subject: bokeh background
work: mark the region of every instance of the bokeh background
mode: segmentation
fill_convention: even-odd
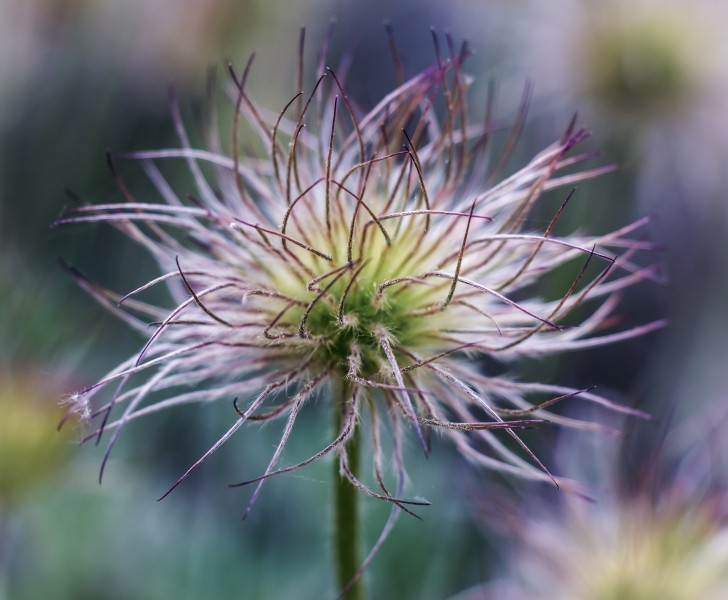
[[[364,105],[375,103],[395,82],[382,21],[391,21],[409,75],[434,62],[430,27],[469,41],[475,53],[466,70],[474,79],[469,109],[480,117],[489,80],[497,83],[499,116],[513,117],[526,81],[536,88],[530,117],[512,166],[539,151],[565,128],[574,113],[595,133],[585,148],[604,150],[603,162],[620,164],[617,173],[580,185],[567,225],[602,232],[650,214],[649,237],[661,247],[650,260],[661,264],[661,277],[629,292],[620,313],[630,323],[668,316],[669,329],[613,348],[571,354],[548,364],[526,363],[520,376],[585,387],[596,384],[602,393],[655,415],[651,422],[624,422],[625,438],[598,441],[603,451],[581,452],[591,442],[547,431],[533,440],[540,457],[558,472],[573,470],[600,488],[660,490],[679,474],[698,501],[720,491],[728,477],[723,430],[728,420],[728,268],[728,77],[724,9],[713,1],[556,0],[550,3],[463,0],[390,2],[247,0],[0,0],[0,599],[221,598],[325,598],[333,595],[330,567],[330,464],[318,464],[269,484],[249,520],[240,522],[247,491],[225,489],[225,484],[262,472],[278,435],[274,426],[246,430],[162,504],[154,500],[217,436],[229,418],[230,407],[205,406],[154,417],[124,432],[101,486],[96,481],[101,452],[91,444],[76,448],[82,430],[55,431],[62,395],[91,382],[144,343],[85,294],[58,264],[59,257],[111,289],[126,292],[155,275],[141,253],[109,227],[48,227],[75,195],[91,202],[118,196],[104,152],[167,147],[176,144],[167,95],[173,83],[191,127],[199,121],[207,74],[212,66],[223,79],[228,60],[241,68],[253,50],[258,54],[248,87],[259,101],[282,107],[294,92],[298,28],[307,27],[309,77],[330,18],[336,17],[331,57],[353,52],[348,91]],[[519,484],[474,471],[443,442],[427,461],[410,448],[410,491],[432,501],[421,522],[404,517],[365,577],[372,598],[448,598],[506,575],[516,545],[507,517],[560,503],[558,491],[537,486],[521,493]],[[387,507],[363,498],[370,545],[385,521]],[[313,409],[301,425],[319,431],[321,414]],[[594,469],[572,459],[577,451],[598,457]],[[308,450],[305,440],[290,448],[291,455]]]

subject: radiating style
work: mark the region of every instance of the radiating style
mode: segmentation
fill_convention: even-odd
[[[487,373],[484,356],[511,364],[517,359],[584,349],[631,338],[662,326],[662,321],[622,330],[613,328],[620,295],[629,285],[654,276],[654,268],[642,266],[636,255],[652,247],[644,239],[644,219],[604,235],[559,234],[559,217],[574,201],[572,184],[611,171],[610,165],[576,169],[595,154],[574,149],[587,135],[572,122],[557,141],[514,172],[510,163],[525,118],[528,91],[510,129],[495,118],[489,101],[483,121],[471,122],[466,96],[470,81],[462,71],[468,48],[456,49],[448,37],[442,47],[436,40],[434,66],[405,81],[397,51],[393,50],[397,86],[368,112],[347,94],[344,77],[320,63],[319,76],[305,88],[300,63],[297,87],[306,89],[272,110],[257,104],[245,84],[250,64],[241,75],[232,70],[228,94],[233,107],[231,123],[211,123],[206,150],[191,144],[176,103],[173,108],[179,148],[114,154],[109,160],[124,201],[80,206],[64,213],[57,224],[101,222],[119,229],[146,249],[160,276],[122,297],[105,290],[72,270],[82,285],[147,339],[141,350],[86,389],[70,396],[70,412],[86,413],[95,427],[88,439],[108,437],[109,452],[126,426],[142,416],[189,403],[219,401],[232,420],[229,428],[172,489],[249,421],[283,420],[282,435],[265,472],[258,475],[249,510],[266,478],[302,467],[329,454],[335,455],[342,475],[365,494],[394,503],[394,511],[411,509],[402,495],[405,480],[404,437],[410,437],[429,452],[431,431],[442,431],[463,456],[477,465],[538,481],[553,477],[520,440],[518,429],[549,422],[588,429],[601,427],[552,412],[558,401],[595,403],[613,411],[633,412],[594,392]],[[281,455],[302,409],[339,415],[339,429],[320,443],[320,452],[295,464],[283,464]],[[363,426],[374,474],[362,477],[351,467],[346,444]],[[122,180],[129,160],[142,168],[158,192],[158,199],[137,198]],[[186,162],[195,189],[179,189],[163,172],[168,161]],[[146,289],[166,286],[172,301],[163,307],[143,302]],[[558,209],[543,218],[541,195],[556,189]],[[242,126],[257,133],[257,141],[242,143]],[[542,283],[548,283],[551,298],[538,295]]]

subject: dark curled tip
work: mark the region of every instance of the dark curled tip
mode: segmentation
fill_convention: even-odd
[[[112,153],[110,149],[111,148],[107,148],[105,152],[105,157],[107,164],[108,167],[112,173],[112,174],[116,175],[116,170],[113,161]]]
[[[232,402],[233,402],[233,407],[235,411],[240,417],[244,417],[245,416],[243,411],[239,408],[238,401],[238,397],[235,397]]]
[[[234,69],[232,62],[228,62],[227,67],[228,72],[235,85],[239,90],[240,88],[240,83]]]
[[[228,71],[231,77],[239,92],[243,93],[244,88],[253,63],[255,59],[256,54],[254,51],[249,57],[241,79],[238,78],[231,62],[227,63]]]
[[[78,194],[73,191],[70,187],[64,187],[64,194],[72,201],[76,204],[80,205],[84,205],[85,203]]]
[[[578,112],[575,112],[572,117],[561,139],[561,143],[564,144],[571,138],[575,129],[578,118]]]

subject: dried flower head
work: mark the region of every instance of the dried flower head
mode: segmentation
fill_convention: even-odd
[[[728,595],[728,529],[725,525],[723,498],[686,497],[682,490],[664,490],[658,503],[642,496],[597,504],[574,502],[558,515],[526,518],[522,523],[522,538],[513,550],[507,573],[501,580],[471,589],[457,596],[460,600],[479,599],[518,600],[556,598],[567,600],[590,600],[633,599],[637,600],[692,599],[718,600]]]
[[[556,235],[557,221],[573,194],[569,193],[557,213],[535,233],[522,230],[542,193],[610,171],[610,167],[557,174],[594,156],[569,153],[587,134],[572,123],[561,138],[512,175],[502,178],[525,118],[528,93],[510,133],[499,138],[489,102],[484,123],[469,123],[463,67],[468,47],[457,50],[448,36],[445,53],[435,37],[436,64],[405,82],[397,52],[393,51],[399,85],[367,113],[346,93],[343,78],[324,66],[310,91],[297,93],[283,109],[272,112],[255,103],[245,86],[250,63],[241,78],[231,69],[230,95],[234,108],[229,157],[214,125],[210,132],[210,151],[192,146],[175,103],[173,111],[180,148],[117,154],[113,159],[137,161],[159,192],[161,202],[137,201],[109,161],[125,201],[81,206],[64,214],[57,224],[101,221],[118,228],[145,248],[160,267],[160,275],[122,298],[89,282],[73,269],[82,285],[148,339],[141,350],[93,385],[74,395],[71,412],[92,406],[91,419],[99,425],[88,439],[111,432],[107,456],[125,425],[141,416],[183,404],[236,398],[231,428],[172,486],[172,490],[248,421],[285,420],[282,436],[250,502],[249,510],[266,478],[301,467],[330,453],[337,455],[342,475],[361,491],[404,508],[403,424],[428,452],[430,430],[443,430],[462,453],[476,464],[537,480],[552,477],[517,436],[517,429],[547,420],[589,429],[597,426],[553,414],[548,407],[568,396],[630,413],[594,392],[482,374],[479,357],[487,356],[502,360],[587,348],[635,336],[660,326],[660,322],[624,331],[604,333],[623,289],[652,275],[652,269],[636,266],[630,258],[650,245],[629,238],[645,221],[600,236]],[[316,455],[284,468],[278,462],[300,412],[318,394],[332,399],[314,408],[340,414],[340,428]],[[351,468],[346,444],[363,421],[369,424],[376,487],[361,480]],[[179,197],[160,170],[160,162],[184,160],[194,179],[195,193]],[[393,493],[386,484],[381,430],[390,429],[397,484]],[[538,283],[552,275],[563,283],[567,267],[573,269],[558,298],[545,300],[532,293]],[[134,298],[149,288],[166,284],[173,299],[172,306],[153,306]],[[256,149],[243,152],[239,132],[242,120],[259,135]],[[579,323],[573,321],[574,309],[592,301],[592,309]],[[109,387],[110,397],[97,404],[94,398]],[[617,260],[608,249],[625,250]]]
[[[728,5],[710,0],[614,0],[610,2],[593,2],[589,0],[559,0],[551,3],[531,2],[516,21],[512,37],[516,39],[513,73],[539,75],[539,89],[546,92],[553,102],[570,110],[575,105],[589,112],[589,123],[598,131],[630,145],[640,169],[641,200],[646,210],[658,211],[675,220],[676,228],[698,216],[712,222],[717,215],[725,219],[725,205],[723,201],[724,169],[728,148],[724,114],[728,114],[728,50],[722,24],[726,22]],[[684,197],[685,207],[679,204],[665,210],[665,197],[673,198],[678,190]]]
[[[542,69],[550,76],[544,84],[551,91],[570,101],[577,95],[583,104],[609,111],[610,118],[627,120],[626,125],[647,129],[664,126],[672,119],[693,120],[699,111],[715,109],[724,106],[726,67],[724,40],[719,28],[726,15],[725,6],[708,0],[691,3],[684,0],[640,0],[633,2],[618,0],[608,3],[595,3],[582,0],[559,0],[547,11],[535,2],[521,24],[524,41],[529,38],[523,60],[529,62],[529,70]]]

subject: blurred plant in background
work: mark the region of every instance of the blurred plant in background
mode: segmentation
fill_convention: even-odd
[[[2,459],[0,466],[0,511],[21,500],[24,494],[32,493],[34,484],[45,479],[51,473],[57,472],[66,461],[70,446],[69,435],[48,436],[48,432],[56,427],[60,416],[56,399],[56,389],[39,380],[34,371],[27,367],[15,368],[12,373],[5,370],[0,371],[0,453]]]
[[[59,418],[55,386],[37,377],[35,371],[27,366],[10,369],[0,363],[0,468],[0,598],[5,598],[10,586],[11,570],[15,563],[15,558],[27,532],[22,527],[18,527],[13,516],[15,509],[30,498],[47,480],[58,477],[66,464],[71,446],[68,435],[49,436]]]
[[[548,515],[532,513],[522,524],[521,536],[514,542],[505,574],[494,582],[458,595],[456,600],[535,600],[539,599],[586,600],[718,600],[728,597],[728,525],[725,519],[724,499],[682,497],[679,490],[666,491],[660,501],[652,501],[645,497],[629,498],[607,502],[570,504]]]
[[[456,595],[452,600],[521,600],[555,598],[567,600],[716,600],[728,596],[728,495],[725,488],[726,464],[720,449],[715,443],[721,423],[710,429],[698,413],[686,421],[665,422],[659,427],[661,442],[653,445],[640,462],[639,476],[624,470],[621,454],[630,451],[630,443],[617,444],[601,438],[578,439],[568,434],[559,437],[559,466],[572,477],[589,481],[590,501],[572,495],[554,494],[538,497],[534,494],[517,495],[502,488],[495,490],[490,505],[476,491],[471,497],[471,505],[487,536],[493,531],[487,524],[497,512],[507,509],[511,512],[497,526],[503,547],[500,565],[486,583]],[[685,429],[700,428],[701,435],[684,436]]]
[[[590,0],[560,0],[548,3],[528,2],[520,4],[516,36],[523,45],[513,46],[513,62],[519,64],[518,72],[534,78],[539,89],[556,104],[583,112],[600,136],[610,136],[612,141],[631,146],[630,158],[639,172],[640,200],[647,210],[663,213],[673,226],[686,220],[703,223],[719,214],[725,219],[728,213],[724,195],[716,195],[716,186],[727,181],[724,166],[728,156],[728,43],[722,27],[728,19],[728,5],[710,0],[652,0],[599,2]],[[681,204],[666,205],[664,200],[677,190],[682,197]]]

